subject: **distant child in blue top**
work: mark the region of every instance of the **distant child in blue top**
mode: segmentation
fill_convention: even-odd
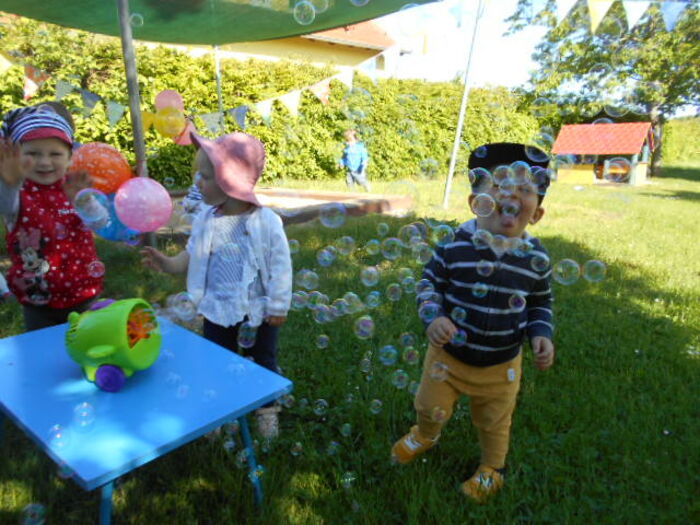
[[[366,191],[370,190],[366,172],[369,159],[368,151],[363,142],[358,140],[356,130],[350,129],[344,133],[346,143],[340,163],[347,170],[346,179],[346,183],[349,188],[353,190],[355,182],[363,187]]]
[[[479,503],[502,488],[505,462],[509,446],[511,420],[521,379],[522,344],[528,338],[538,369],[546,370],[554,361],[552,306],[549,257],[540,242],[524,230],[535,224],[545,215],[541,204],[549,183],[546,155],[537,148],[511,143],[497,143],[483,146],[472,153],[469,163],[472,192],[468,202],[478,217],[461,225],[455,233],[454,241],[438,248],[423,272],[424,285],[419,293],[419,314],[427,326],[429,349],[424,361],[422,378],[414,403],[418,423],[392,447],[392,458],[399,463],[407,463],[436,445],[442,429],[452,415],[455,402],[462,396],[469,396],[472,421],[478,432],[481,455],[480,465],[474,475],[461,485],[462,493]]]
[[[258,364],[277,373],[278,329],[286,320],[291,301],[292,267],[287,239],[279,216],[259,203],[253,190],[265,166],[265,150],[262,142],[248,134],[236,132],[211,141],[192,132],[192,139],[197,148],[195,182],[202,197],[203,206],[194,219],[191,235],[186,250],[171,258],[150,246],[142,250],[145,266],[167,273],[187,273],[187,289],[204,320],[203,337],[233,351],[239,349],[239,330],[257,326],[254,343],[249,349],[247,343],[240,346]],[[269,406],[258,410],[258,428],[263,437],[272,438],[278,434],[277,406]]]

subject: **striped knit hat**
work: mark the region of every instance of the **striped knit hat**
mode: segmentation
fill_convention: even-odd
[[[73,146],[73,131],[67,121],[59,115],[53,112],[38,109],[33,107],[13,109],[4,116],[2,127],[0,127],[0,135],[5,138],[9,138],[12,142],[19,143],[37,139],[54,138],[61,140],[71,147]]]

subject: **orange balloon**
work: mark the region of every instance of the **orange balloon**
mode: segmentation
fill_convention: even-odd
[[[73,155],[70,171],[85,171],[90,175],[94,188],[99,190],[106,194],[114,193],[124,182],[133,176],[132,170],[122,153],[114,147],[104,143],[95,142],[86,144],[77,149]]]

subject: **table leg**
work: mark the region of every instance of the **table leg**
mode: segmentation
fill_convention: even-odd
[[[255,453],[249,429],[247,422],[247,418],[245,416],[238,418],[238,419],[245,447],[248,449],[248,457],[250,477],[254,487],[255,498],[256,504],[261,505],[263,498],[263,494],[261,482],[257,474],[257,467]]]
[[[101,491],[100,518],[100,525],[110,525],[111,521],[112,507],[112,497],[114,482],[110,480],[110,482],[102,486]]]

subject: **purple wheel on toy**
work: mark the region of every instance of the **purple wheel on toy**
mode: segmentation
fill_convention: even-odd
[[[104,300],[97,301],[90,306],[89,309],[91,311],[98,310],[106,307],[110,305],[116,301],[113,299],[102,299]]]
[[[126,376],[120,367],[113,365],[103,365],[98,368],[95,377],[95,382],[101,390],[109,392],[118,392],[124,385],[126,381]]]

